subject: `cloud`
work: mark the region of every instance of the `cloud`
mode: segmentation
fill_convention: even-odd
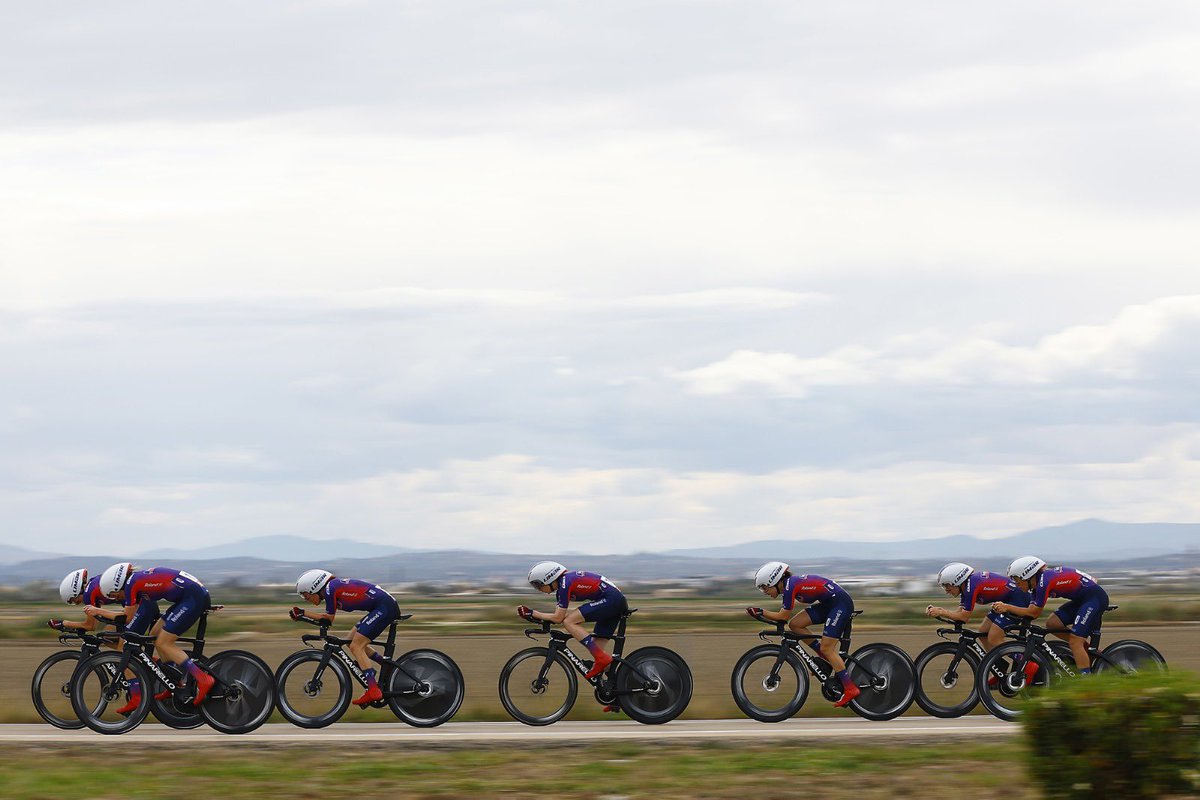
[[[1107,324],[1074,326],[1046,336],[1030,346],[1011,345],[987,338],[952,339],[933,336],[899,336],[877,348],[841,347],[819,358],[806,358],[787,353],[740,350],[719,361],[698,368],[673,372],[673,377],[694,394],[715,395],[747,392],[789,397],[805,397],[818,387],[881,385],[948,386],[981,385],[1033,385],[1084,380],[1128,381],[1141,377],[1149,357],[1171,337],[1193,337],[1200,324],[1200,295],[1158,299],[1148,304],[1126,307]]]

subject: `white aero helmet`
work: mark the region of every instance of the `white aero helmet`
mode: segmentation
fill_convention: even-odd
[[[133,572],[133,564],[126,562],[111,565],[101,576],[98,587],[103,595],[110,595],[122,590]]]
[[[72,601],[82,595],[88,583],[88,571],[85,569],[78,569],[68,574],[63,580],[60,585],[60,596],[64,603],[71,604]]]
[[[964,563],[958,562],[953,562],[944,566],[938,574],[937,579],[938,584],[958,586],[962,585],[974,571],[972,567]]]
[[[535,587],[553,583],[567,571],[565,566],[557,562],[551,561],[544,561],[536,563],[529,571],[528,576],[528,582]]]
[[[760,588],[776,585],[782,577],[785,572],[789,569],[789,565],[783,562],[773,561],[765,564],[758,569],[755,576],[755,585]]]
[[[331,572],[320,569],[310,569],[302,574],[298,579],[296,585],[296,594],[319,593],[334,576]]]
[[[1013,561],[1008,568],[1008,575],[1023,580],[1028,580],[1046,565],[1046,561],[1034,556],[1023,556]]]

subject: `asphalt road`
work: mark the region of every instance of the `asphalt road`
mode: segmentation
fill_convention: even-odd
[[[313,731],[284,724],[269,724],[252,733],[238,736],[223,735],[207,727],[177,732],[149,722],[118,738],[123,743],[140,740],[158,743],[238,746],[239,742],[262,744],[309,743],[379,743],[393,741],[400,743],[492,743],[513,742],[544,743],[655,740],[663,741],[740,740],[793,738],[810,740],[893,739],[916,742],[950,738],[1011,736],[1020,730],[1019,726],[988,717],[974,716],[950,720],[921,717],[900,718],[889,722],[875,722],[859,719],[795,719],[779,724],[764,724],[747,719],[679,720],[660,726],[647,726],[624,720],[598,722],[564,721],[541,729],[514,722],[453,722],[431,729],[419,729],[396,723],[362,724],[344,723]],[[64,731],[42,724],[0,724],[0,742],[43,743],[74,743],[102,741],[98,735],[88,730]]]

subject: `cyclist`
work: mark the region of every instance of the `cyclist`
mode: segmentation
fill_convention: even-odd
[[[839,652],[840,639],[854,610],[854,603],[849,594],[835,582],[817,575],[793,575],[788,564],[772,560],[760,567],[755,576],[755,585],[770,598],[782,597],[782,609],[774,613],[754,606],[746,609],[748,615],[780,622],[787,621],[789,629],[798,634],[809,635],[808,626],[815,624],[824,624],[820,640],[811,639],[806,641],[830,664],[843,688],[843,696],[834,703],[834,707],[843,707],[862,692],[852,679]],[[797,602],[810,605],[798,614],[795,607]]]
[[[367,692],[352,702],[364,709],[369,704],[383,699],[383,693],[377,682],[377,671],[374,664],[383,665],[383,657],[370,646],[371,641],[400,616],[400,608],[392,595],[379,586],[362,580],[338,578],[326,570],[312,569],[302,573],[296,584],[296,592],[313,605],[325,604],[325,612],[308,615],[299,607],[293,607],[290,614],[293,621],[306,617],[319,621],[333,621],[338,610],[368,612],[354,627],[348,648],[361,670],[368,684]]]
[[[83,605],[99,607],[112,602],[99,591],[100,575],[89,579],[87,569],[78,569],[69,573],[60,584],[60,598],[69,605]],[[54,619],[48,620],[49,627],[58,630],[68,630],[93,631],[103,623],[96,617],[85,615],[85,620],[81,622]],[[105,645],[116,648],[116,643],[110,642]]]
[[[1024,608],[1001,602],[993,604],[993,611],[1036,619],[1041,615],[1049,599],[1053,597],[1063,598],[1067,600],[1049,619],[1046,626],[1047,631],[1067,641],[1070,646],[1077,668],[1085,675],[1091,673],[1091,662],[1088,652],[1089,638],[1100,625],[1102,616],[1110,598],[1097,580],[1087,573],[1067,566],[1048,567],[1045,561],[1035,556],[1023,556],[1013,561],[1008,571],[1019,587],[1032,594],[1031,600]]]
[[[978,572],[972,567],[962,562],[953,562],[944,566],[938,574],[937,581],[946,594],[959,599],[959,608],[953,611],[937,606],[927,606],[926,615],[932,617],[943,617],[959,622],[968,623],[977,605],[1001,602],[1028,605],[1030,598],[1029,593],[1019,588],[1013,580],[1005,576],[987,571]],[[987,651],[1005,641],[1005,631],[1017,625],[1019,620],[991,609],[979,628],[981,646]],[[1038,670],[1036,663],[1025,664],[1026,679],[1032,681]],[[989,685],[995,686],[998,680],[995,676],[989,676]]]
[[[124,608],[119,612],[110,612],[91,605],[84,609],[89,616],[111,618],[122,612],[127,617],[126,629],[144,636],[149,631],[155,634],[154,648],[158,655],[179,666],[197,684],[193,705],[199,706],[216,680],[191,659],[176,643],[177,639],[197,622],[210,605],[209,592],[198,579],[184,571],[162,567],[138,570],[129,562],[113,564],[101,575],[99,590],[111,600],[123,600]],[[117,713],[131,713],[140,703],[141,688],[136,679],[130,682],[130,703]],[[173,603],[159,619],[157,602],[160,598]],[[160,694],[159,699],[169,695],[169,690]]]
[[[541,561],[532,567],[527,575],[528,582],[541,593],[556,595],[556,609],[552,612],[536,611],[524,605],[518,606],[517,614],[530,621],[543,620],[562,625],[573,637],[584,645],[592,656],[594,662],[585,677],[590,679],[602,673],[612,663],[612,656],[606,651],[619,622],[628,607],[626,598],[616,585],[603,575],[580,570],[570,571],[562,564],[552,561]],[[585,601],[582,605],[568,612],[571,601]],[[584,622],[595,623],[590,634],[583,626]],[[610,706],[605,710],[616,710]]]

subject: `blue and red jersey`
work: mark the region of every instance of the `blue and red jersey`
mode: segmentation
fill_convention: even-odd
[[[1043,609],[1050,598],[1055,597],[1071,600],[1081,599],[1099,587],[1099,582],[1087,573],[1069,567],[1062,566],[1043,569],[1033,590],[1032,605]]]
[[[556,593],[557,607],[567,608],[572,601],[593,601],[614,594],[620,594],[619,589],[603,575],[579,570],[566,572],[560,579]]]
[[[199,591],[207,592],[202,583],[195,577],[184,571],[160,567],[156,567],[132,573],[126,585],[125,598],[125,606],[136,606],[143,600],[155,601],[164,600],[174,603]]]
[[[83,605],[89,605],[95,607],[100,607],[115,602],[102,593],[99,588],[100,575],[90,579],[82,594]]]
[[[1028,595],[1017,587],[1014,581],[1003,575],[985,571],[972,573],[962,585],[960,597],[961,609],[972,611],[978,603],[986,605],[996,602],[1011,602],[1015,599],[1021,602],[1013,605],[1023,605],[1028,602]]]
[[[374,610],[382,603],[394,603],[394,598],[378,585],[355,579],[332,578],[327,583],[325,589],[326,613],[332,615],[340,610],[353,611],[367,611]]]
[[[783,610],[792,610],[796,603],[809,604],[850,597],[836,582],[818,575],[793,575],[786,580],[781,594]]]

